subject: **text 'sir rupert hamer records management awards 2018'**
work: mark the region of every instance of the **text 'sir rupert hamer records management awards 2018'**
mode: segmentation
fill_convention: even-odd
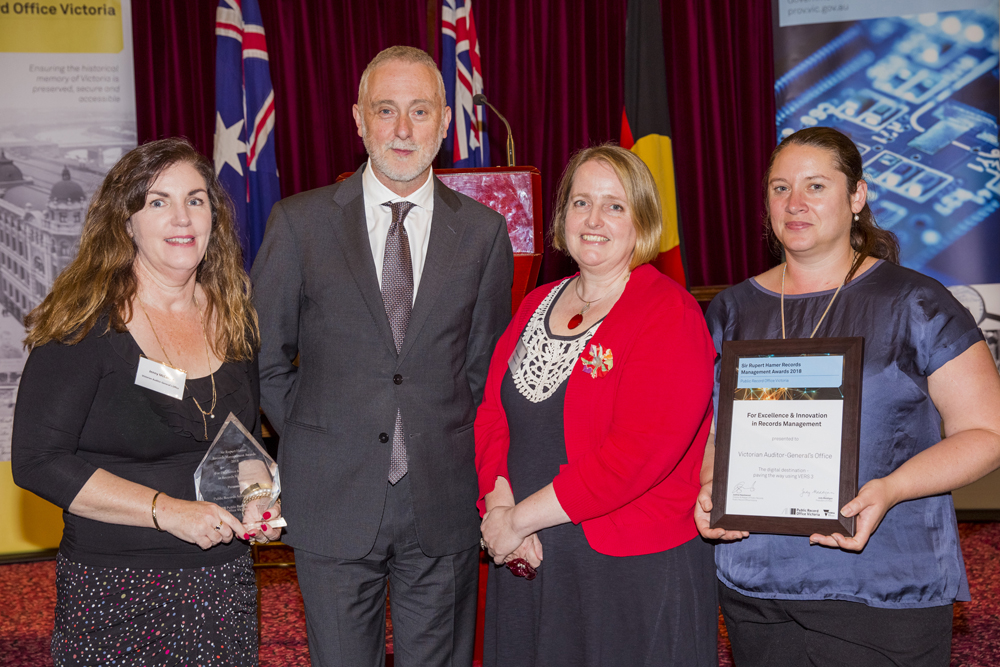
[[[711,525],[732,530],[799,535],[842,533],[853,537],[856,519],[841,516],[838,509],[855,497],[858,485],[858,459],[863,338],[815,339],[728,341],[723,344]]]

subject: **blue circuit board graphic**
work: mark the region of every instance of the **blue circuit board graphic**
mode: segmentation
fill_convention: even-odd
[[[782,74],[780,60],[775,90],[779,140],[799,129],[816,125],[831,126],[850,136],[863,154],[870,203],[879,224],[899,236],[902,264],[933,276],[945,284],[1000,283],[1000,156],[997,118],[1000,107],[1000,26],[996,4],[991,10],[948,12],[836,24],[834,36]]]

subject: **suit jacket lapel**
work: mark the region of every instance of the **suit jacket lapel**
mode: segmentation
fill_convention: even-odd
[[[427,254],[414,305],[399,356],[400,363],[412,347],[415,339],[419,334],[442,290],[462,239],[467,222],[458,214],[461,204],[457,196],[435,177],[435,200]]]
[[[341,209],[339,218],[332,226],[337,238],[347,266],[353,277],[381,336],[393,355],[397,354],[378,281],[367,226],[362,183],[363,165],[357,172],[342,183],[333,196],[334,202]]]

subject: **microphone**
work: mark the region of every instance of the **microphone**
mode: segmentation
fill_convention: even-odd
[[[516,165],[514,145],[511,128],[507,120],[487,99],[485,95],[480,93],[473,96],[472,102],[476,105],[485,105],[492,109],[505,125],[508,133],[507,140],[507,166],[512,167]]]

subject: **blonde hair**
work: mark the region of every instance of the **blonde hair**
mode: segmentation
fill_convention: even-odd
[[[557,190],[550,233],[552,245],[556,249],[568,254],[565,236],[565,222],[573,180],[578,170],[587,162],[596,161],[603,163],[614,171],[623,187],[636,236],[636,244],[630,263],[630,270],[654,260],[659,253],[662,231],[662,208],[656,183],[646,164],[637,155],[615,144],[607,143],[578,150],[571,158],[564,171]]]
[[[367,93],[368,81],[372,73],[379,67],[391,61],[399,61],[414,64],[421,64],[427,67],[433,72],[438,84],[438,96],[442,109],[446,106],[446,94],[442,75],[435,61],[427,52],[413,47],[396,45],[379,52],[366,67],[361,76],[358,92],[358,107],[364,109]]]
[[[212,229],[205,257],[197,269],[196,277],[207,296],[207,321],[215,321],[213,347],[218,356],[232,361],[250,359],[260,343],[257,316],[250,299],[250,281],[245,271],[231,203],[208,161],[183,138],[169,138],[150,142],[136,148],[122,157],[109,172],[91,202],[81,236],[78,255],[56,279],[49,294],[25,319],[27,334],[24,344],[30,348],[53,341],[75,345],[88,334],[102,315],[109,315],[108,327],[122,333],[133,316],[132,303],[138,291],[138,281],[134,271],[137,247],[125,228],[131,216],[144,208],[149,189],[163,171],[178,163],[191,164],[205,180],[212,212]]]

